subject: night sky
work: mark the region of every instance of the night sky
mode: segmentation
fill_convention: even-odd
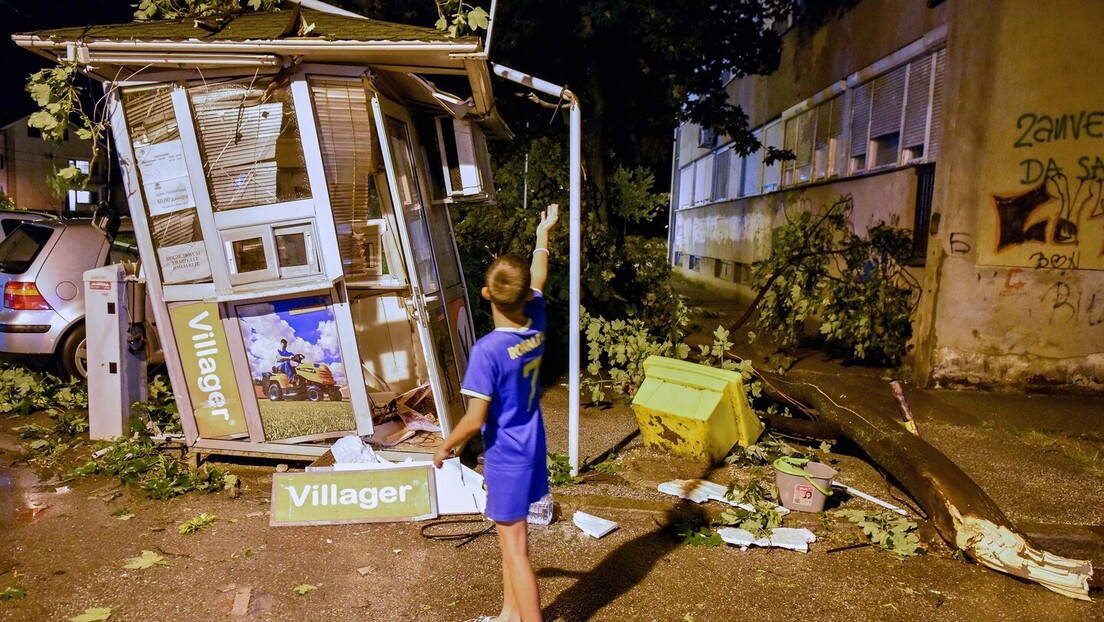
[[[24,89],[28,75],[48,65],[48,60],[34,53],[20,48],[10,39],[13,33],[33,32],[37,30],[97,24],[128,22],[132,20],[134,0],[0,0],[0,126],[6,125],[34,111],[34,104]],[[92,84],[93,93],[99,86]]]

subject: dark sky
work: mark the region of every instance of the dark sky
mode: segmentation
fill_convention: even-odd
[[[11,41],[11,34],[56,28],[131,21],[134,9],[130,6],[138,0],[0,0],[0,127],[34,111],[34,104],[24,89],[28,75],[49,64],[46,59],[32,52],[20,48]]]

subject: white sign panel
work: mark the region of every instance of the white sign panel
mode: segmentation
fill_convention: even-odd
[[[157,250],[162,271],[163,280],[166,284],[186,282],[197,280],[206,279],[211,276],[211,272],[203,241],[163,247]]]

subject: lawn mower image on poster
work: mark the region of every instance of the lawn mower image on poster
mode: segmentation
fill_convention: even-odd
[[[270,372],[263,372],[261,382],[266,395],[270,401],[293,400],[306,400],[314,402],[322,401],[327,396],[333,401],[339,401],[343,399],[341,392],[334,379],[329,366],[323,363],[304,362],[304,354],[295,354],[290,360],[293,371],[292,378],[288,378],[283,365],[278,363],[272,367]]]

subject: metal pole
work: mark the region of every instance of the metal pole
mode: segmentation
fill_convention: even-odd
[[[581,232],[581,113],[577,99],[573,98],[570,111],[570,124],[569,155],[570,161],[569,194],[570,215],[569,242],[570,265],[569,270],[569,456],[572,476],[578,475],[579,459],[579,440],[578,436],[580,399],[580,328]]]
[[[577,97],[565,88],[499,64],[491,63],[492,72],[503,78],[566,101],[570,105],[569,152],[569,376],[569,458],[572,475],[577,475],[579,467],[579,457],[580,359],[580,310],[581,306],[580,291],[581,267],[581,111]]]

